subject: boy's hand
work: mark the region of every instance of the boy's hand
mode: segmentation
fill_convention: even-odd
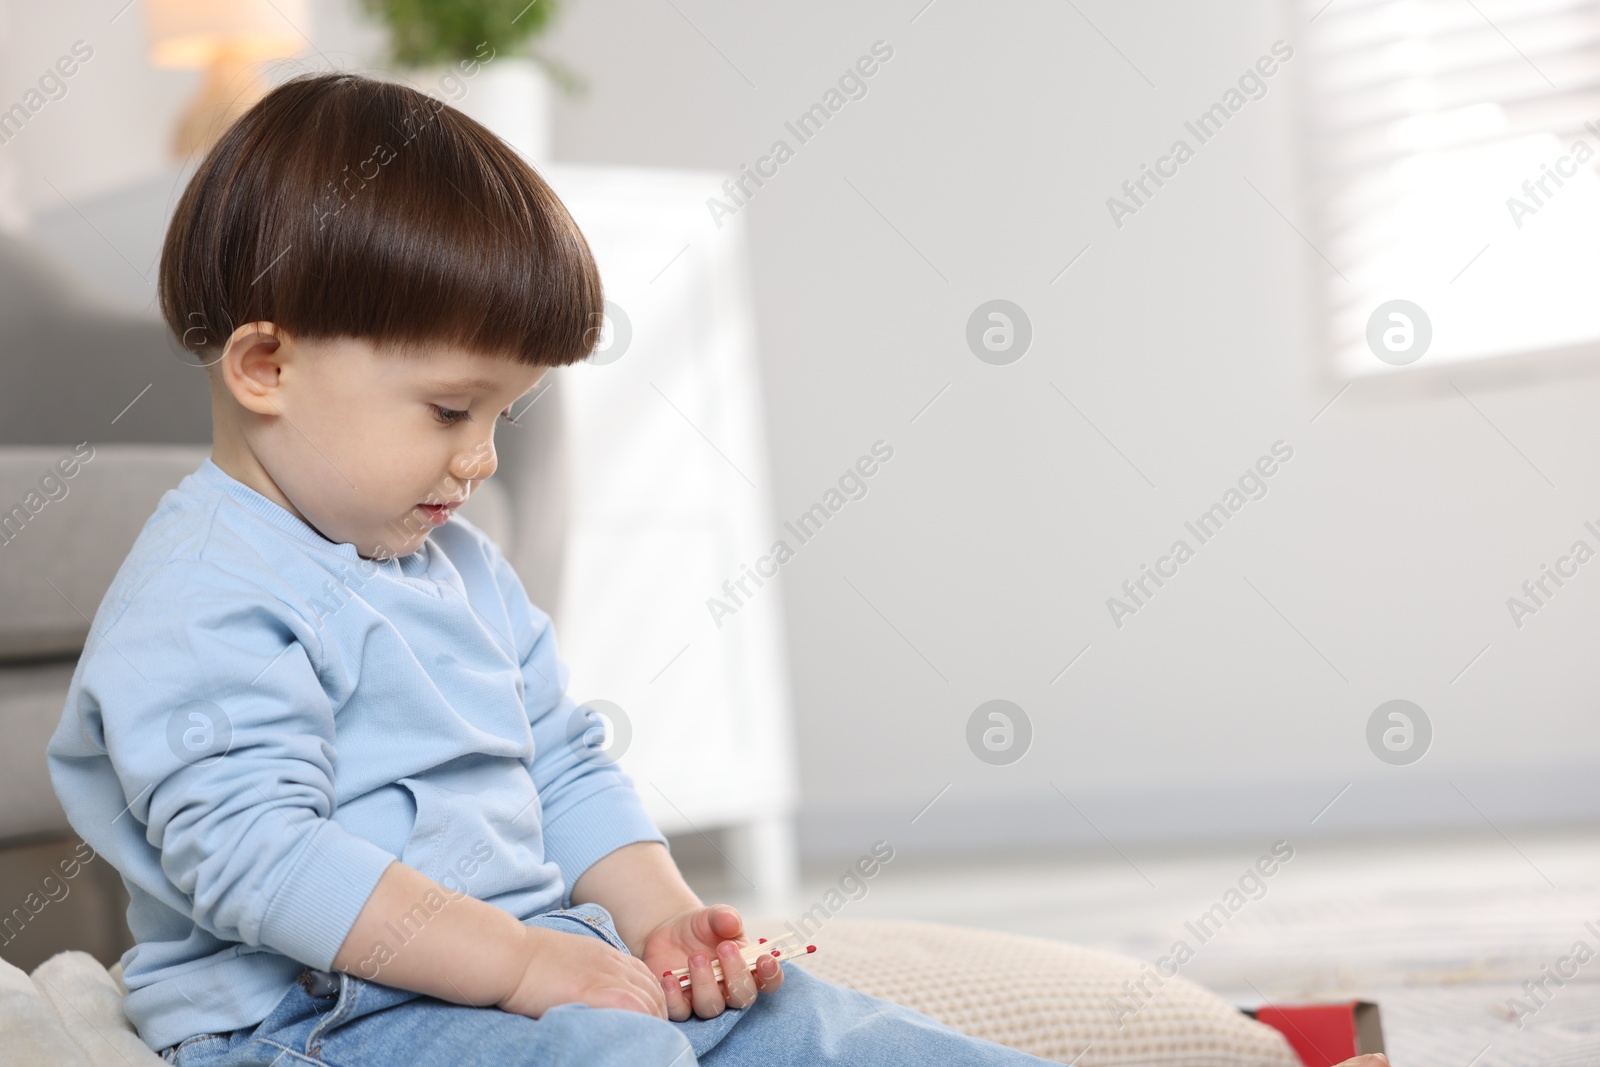
[[[526,966],[514,989],[497,1004],[502,1010],[536,1019],[558,1004],[577,1002],[594,1007],[619,1008],[667,1018],[667,1010],[662,990],[643,961],[587,934],[525,926]]]
[[[662,922],[644,939],[643,958],[665,998],[668,1019],[684,1022],[692,1013],[706,1019],[720,1015],[726,1007],[745,1008],[761,993],[770,993],[782,986],[783,972],[778,960],[768,955],[762,956],[754,972],[747,970],[742,951],[751,941],[744,933],[740,914],[730,905],[722,904],[687,909]],[[691,983],[687,992],[679,987],[679,979],[663,972],[689,966]],[[725,982],[719,983],[712,969],[712,961],[720,961]]]

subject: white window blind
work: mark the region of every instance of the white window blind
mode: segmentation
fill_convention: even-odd
[[[1337,374],[1352,377],[1464,362],[1537,356],[1600,357],[1600,25],[1600,2],[1589,0],[1306,0],[1310,205],[1315,215],[1312,241],[1331,267],[1320,268],[1328,339]],[[1399,298],[1419,305],[1431,321],[1432,340],[1422,358],[1402,369],[1376,358],[1367,341],[1368,319],[1381,304]]]

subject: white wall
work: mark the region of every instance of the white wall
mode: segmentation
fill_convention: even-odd
[[[152,70],[144,61],[142,8],[137,3],[118,15],[119,4],[71,0],[47,5],[11,1],[6,4],[0,107],[11,108],[62,56],[70,56],[77,41],[90,55],[65,82],[66,92],[45,104],[1,151],[18,160],[22,174],[21,192],[30,211],[60,206],[62,195],[72,201],[139,177],[165,165],[170,122],[199,81],[196,73]]]
[[[878,437],[892,442],[896,456],[786,570],[810,845],[851,852],[882,836],[935,848],[958,842],[1072,840],[1106,846],[1051,782],[1112,840],[1313,834],[1594,817],[1589,774],[1600,746],[1592,647],[1600,631],[1600,568],[1587,568],[1519,632],[1503,602],[1599,518],[1593,376],[1511,388],[1458,380],[1493,427],[1452,390],[1412,400],[1359,384],[1311,423],[1338,388],[1317,374],[1314,291],[1329,269],[1245,179],[1304,231],[1312,227],[1299,187],[1295,59],[1135,217],[1116,229],[1104,204],[1276,40],[1300,41],[1305,16],[1283,4],[1088,3],[1060,4],[676,5],[589,0],[570,9],[552,46],[598,83],[591,100],[559,111],[557,151],[562,158],[680,163],[738,172],[879,38],[896,56],[749,204],[780,515],[802,512]],[[1280,438],[1295,457],[1136,617],[1117,630],[1104,602]],[[999,696],[1021,704],[1036,727],[1032,751],[1011,767],[984,766],[966,748],[964,724],[977,704]],[[981,364],[963,344],[968,313],[994,296],[1022,304],[1035,325],[1033,350],[1008,368]],[[1431,751],[1411,767],[1383,765],[1364,743],[1368,715],[1397,696],[1421,704],[1436,727]],[[1155,484],[1152,489],[1051,386],[1055,385]],[[1554,490],[1502,439],[1501,431],[1556,484]]]
[[[895,456],[784,570],[810,850],[855,854],[880,837],[922,850],[985,843],[1309,836],[1447,824],[1483,827],[1596,817],[1587,774],[1600,752],[1592,646],[1600,632],[1600,565],[1587,567],[1519,631],[1504,601],[1600,518],[1595,376],[1512,386],[1458,380],[1481,414],[1451,389],[1414,399],[1358,384],[1315,420],[1338,388],[1317,373],[1314,288],[1327,268],[1277,212],[1310,229],[1299,173],[1294,61],[1121,230],[1104,204],[1278,38],[1298,41],[1304,17],[1284,4],[1080,3],[1062,4],[720,5],[700,1],[584,0],[568,6],[547,47],[591,79],[591,97],[557,106],[557,159],[737,169],[753,160],[880,38],[895,56],[748,204],[778,513],[791,518],[809,507],[879,438]],[[142,69],[132,10],[112,27],[99,3],[42,8],[12,0],[2,100],[78,36],[95,41],[98,58],[25,136],[23,187],[29,203],[104,187],[160,166],[158,147],[192,80]],[[1119,631],[1104,604],[1279,439],[1295,449],[1262,500],[1251,502]],[[963,340],[968,314],[995,296],[1022,304],[1034,323],[1033,349],[1009,367],[980,363]],[[1435,725],[1431,751],[1408,768],[1381,764],[1364,742],[1368,715],[1396,696],[1420,703]],[[983,765],[965,743],[968,715],[996,696],[1021,704],[1036,732],[1028,756],[1008,767]],[[313,36],[324,53],[370,62],[372,40],[341,5],[322,4]]]

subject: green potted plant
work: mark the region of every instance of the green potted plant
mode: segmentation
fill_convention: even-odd
[[[389,61],[396,75],[479,120],[533,162],[542,162],[549,157],[551,86],[575,98],[587,92],[587,83],[578,75],[534,46],[559,13],[559,0],[359,0],[364,11],[385,25],[389,33]]]

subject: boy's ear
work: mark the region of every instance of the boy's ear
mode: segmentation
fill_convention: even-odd
[[[275,395],[281,383],[281,371],[288,356],[288,335],[273,323],[263,321],[242,324],[230,336],[216,364],[224,386],[240,405],[255,414],[278,415],[281,407],[275,402]]]

